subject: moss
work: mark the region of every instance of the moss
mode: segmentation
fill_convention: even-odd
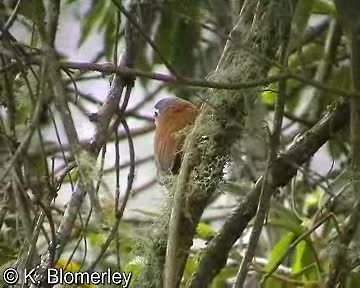
[[[178,241],[179,245],[180,265],[184,265],[187,254],[192,242],[193,233],[203,211],[212,195],[223,178],[223,170],[228,160],[233,145],[241,139],[248,115],[248,111],[251,107],[259,92],[260,88],[252,88],[239,91],[229,91],[209,89],[204,94],[205,104],[191,132],[183,132],[189,135],[185,142],[185,149],[186,155],[178,181],[176,195],[182,195],[185,203],[174,203],[183,208]],[[231,35],[232,41],[228,41],[223,55],[215,72],[207,78],[211,81],[228,82],[247,81],[266,77],[269,68],[276,53],[283,28],[280,24],[283,23],[283,19],[274,21],[275,13],[283,13],[284,0],[279,4],[272,4],[278,1],[264,1],[257,8],[253,7],[246,11],[235,27]],[[157,277],[161,278],[162,268],[164,261],[169,213],[169,208],[158,224],[146,253],[148,261],[152,265],[145,271],[151,274],[152,278],[145,277],[148,281]],[[156,287],[158,282],[151,282],[149,287]],[[240,48],[246,46],[248,50],[252,50],[252,54]],[[264,61],[259,56],[265,58],[270,57],[271,61]],[[142,282],[138,287],[145,287]],[[277,5],[275,10],[273,5]],[[256,10],[255,18],[253,14]]]

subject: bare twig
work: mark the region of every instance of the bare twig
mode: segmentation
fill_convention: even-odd
[[[51,243],[49,243],[50,258],[49,261],[49,267],[54,267],[55,261],[56,240],[55,225],[51,212],[47,205],[47,202],[46,204],[42,203],[40,200],[36,202],[41,208],[43,213],[46,217],[48,220],[50,228],[51,236]]]
[[[130,132],[130,130],[125,120],[121,119],[121,122],[128,136],[129,151],[130,157],[130,168],[128,176],[128,181],[126,189],[124,198],[122,199],[122,203],[120,208],[116,212],[116,219],[111,231],[106,241],[102,244],[100,253],[91,264],[87,270],[92,271],[103,257],[113,239],[116,236],[118,228],[127,204],[127,202],[130,196],[135,175],[135,153],[133,141]]]
[[[121,77],[115,74],[109,92],[100,110],[96,115],[95,133],[88,148],[91,157],[95,158],[107,140],[109,124],[112,118],[116,113],[119,104],[123,89],[129,81],[129,77]],[[84,183],[90,184],[91,179],[87,179],[82,172],[80,178],[72,194],[70,201],[67,206],[63,217],[57,232],[57,240],[55,261],[59,258],[66,244],[69,239],[86,192],[91,188],[90,185],[84,185]],[[51,85],[54,89],[65,128],[66,133],[70,144],[75,145],[71,149],[74,155],[78,155],[81,147],[77,139],[76,131],[74,128],[65,99],[65,90],[61,82],[60,68],[53,50],[48,46],[50,60],[49,67],[49,77]],[[126,29],[126,49],[121,58],[119,66],[131,66],[134,62],[134,58],[137,51],[137,40],[132,30],[131,26],[127,22]],[[45,273],[49,262],[49,250],[42,258],[39,273],[39,279]],[[52,32],[57,30],[50,27],[48,33],[50,43],[54,38]],[[48,39],[46,35],[42,35],[42,39]],[[81,169],[81,160],[79,163],[79,169]],[[53,24],[57,21],[50,20]]]
[[[12,25],[16,19],[22,0],[18,0],[15,6],[13,11],[10,16],[6,22],[3,26],[1,30],[0,39],[2,39],[5,33],[6,34],[8,32],[9,28],[11,28]]]
[[[71,148],[69,144],[64,144],[60,146],[52,142],[46,143],[45,141],[45,153],[48,154],[55,154],[59,152],[62,153],[62,151],[69,151],[70,149]],[[137,128],[132,129],[131,132],[133,138],[139,137],[152,132],[154,131],[155,127],[154,123],[152,123],[152,124]],[[92,137],[89,141],[89,139],[81,141],[81,149],[95,149],[95,147],[97,147],[97,144],[95,145]],[[119,141],[123,141],[126,137],[126,133],[120,132],[119,135]],[[34,152],[30,151],[30,156],[34,156],[38,155],[38,152]],[[109,136],[108,141],[114,141],[114,136]],[[68,160],[73,161],[75,160],[71,157],[67,157]],[[106,129],[108,128],[107,126]]]
[[[196,87],[232,90],[245,89],[268,85],[272,83],[286,79],[292,79],[307,85],[315,87],[324,91],[325,92],[341,96],[348,97],[357,95],[360,93],[351,92],[334,87],[330,87],[314,80],[302,76],[298,73],[294,73],[286,70],[284,73],[257,80],[248,80],[244,82],[231,83],[201,80],[183,77],[179,78],[161,73],[144,72],[139,70],[125,67],[117,67],[109,63],[101,64],[82,62],[65,62],[60,65],[65,68],[74,69],[98,71],[108,73],[116,73],[125,76],[134,76],[147,78],[161,81],[175,85],[184,85]]]
[[[99,64],[87,62],[60,62],[60,66],[65,69],[78,69],[82,71],[97,71],[108,74],[112,72],[124,77],[142,77],[160,81],[174,85],[182,85],[195,87],[220,89],[229,90],[233,90],[246,89],[263,86],[286,79],[292,79],[304,84],[315,87],[324,91],[324,92],[341,96],[346,97],[358,96],[360,93],[355,92],[328,86],[317,81],[305,77],[295,71],[285,71],[284,73],[257,80],[248,80],[244,82],[238,81],[231,83],[223,81],[220,82],[214,81],[189,78],[185,77],[177,78],[171,75],[153,72],[147,72],[123,66],[116,66],[110,63]],[[32,64],[36,65],[39,63],[39,59],[35,58],[26,59],[26,64]]]

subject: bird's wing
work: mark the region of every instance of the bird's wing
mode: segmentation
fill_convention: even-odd
[[[164,131],[164,133],[159,132],[155,134],[155,141],[157,144],[155,148],[155,159],[157,167],[162,171],[166,173],[173,172],[173,168],[174,160],[176,156],[176,153],[178,149],[178,142],[176,138],[176,135],[171,134],[167,134],[167,131]]]

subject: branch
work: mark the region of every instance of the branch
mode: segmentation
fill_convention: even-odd
[[[335,216],[331,213],[328,213],[328,214],[324,216],[319,220],[315,223],[313,224],[311,228],[304,232],[300,235],[292,242],[284,253],[277,260],[272,267],[268,272],[266,272],[261,281],[260,285],[262,285],[268,278],[272,276],[289,254],[292,252],[301,241],[306,240],[306,238],[320,226],[333,217]]]
[[[135,153],[133,141],[130,132],[128,125],[126,121],[118,117],[118,121],[121,122],[127,134],[128,138],[129,147],[130,161],[130,167],[128,177],[128,181],[126,189],[124,198],[122,199],[122,203],[120,208],[116,206],[116,215],[115,213],[116,218],[115,222],[108,237],[101,247],[101,250],[99,254],[91,264],[88,270],[93,271],[96,266],[105,254],[110,244],[116,235],[119,225],[126,207],[128,200],[130,196],[130,192],[132,191],[133,182],[135,177]],[[117,124],[113,126],[118,126]]]
[[[351,181],[353,189],[353,194],[356,201],[352,210],[351,210],[349,219],[344,225],[343,232],[337,247],[335,253],[330,262],[330,273],[327,285],[328,288],[336,287],[339,282],[345,287],[346,277],[350,270],[347,257],[348,255],[347,250],[358,230],[360,218],[360,187],[359,183],[360,177],[360,135],[359,131],[360,125],[360,97],[354,95],[351,100],[350,132],[352,159],[351,165],[352,171],[352,177]],[[348,33],[348,37],[351,54],[351,66],[353,89],[358,92],[360,91],[360,5],[360,1],[342,1],[336,0],[336,7],[343,23],[344,30]]]
[[[320,89],[327,93],[345,97],[360,96],[360,93],[345,90],[325,85],[320,82],[305,77],[301,75],[300,71],[285,71],[277,75],[271,76],[263,75],[263,77],[257,80],[248,79],[243,82],[238,80],[236,81],[228,81],[228,79],[223,79],[220,81],[215,81],[189,78],[182,76],[179,79],[174,76],[162,73],[152,72],[148,72],[124,66],[117,66],[111,63],[104,63],[102,64],[86,62],[67,62],[62,61],[59,65],[64,69],[76,69],[82,71],[97,71],[106,74],[110,74],[114,73],[125,78],[130,77],[141,77],[164,82],[173,85],[178,85],[205,88],[212,88],[216,89],[233,90],[247,89],[262,86],[266,86],[272,83],[288,79],[292,79],[304,84]],[[26,64],[32,64],[37,65],[40,63],[40,59],[36,57],[32,57],[24,60]],[[13,63],[11,67],[13,68],[20,65],[18,63]],[[0,70],[2,73],[4,69]]]
[[[101,64],[82,62],[63,62],[61,64],[62,68],[98,71],[106,74],[111,73],[115,73],[122,76],[129,77],[131,76],[136,77],[142,77],[160,81],[175,85],[182,85],[195,87],[220,89],[229,90],[233,90],[246,89],[268,85],[275,82],[288,79],[292,79],[302,83],[322,90],[325,92],[345,97],[360,95],[360,93],[351,92],[334,87],[330,87],[314,80],[310,79],[289,71],[286,71],[280,74],[256,80],[248,80],[244,82],[238,81],[234,81],[235,83],[224,81],[214,81],[182,77],[179,79],[173,76],[161,73],[147,72],[126,67],[120,67],[109,63]]]
[[[17,17],[18,12],[19,14],[19,8],[20,10],[22,0],[18,0],[15,6],[13,11],[10,16],[7,20],[6,22],[1,29],[0,40],[2,39],[5,34],[7,34],[9,29],[10,29]]]
[[[286,79],[279,81],[277,97],[275,107],[273,125],[273,133],[271,134],[267,126],[265,127],[266,134],[268,139],[269,147],[265,172],[263,177],[264,181],[261,190],[257,211],[255,216],[254,223],[251,233],[248,247],[239,269],[238,273],[234,282],[233,287],[238,288],[242,288],[245,282],[251,262],[255,254],[266,216],[270,208],[270,203],[272,194],[267,192],[265,188],[269,177],[273,177],[275,175],[269,174],[271,164],[275,159],[281,143],[281,137],[282,125],[286,100],[285,96],[286,90]],[[283,21],[282,25],[287,25],[283,29],[283,35],[280,44],[280,59],[283,69],[287,68],[289,52],[289,39],[291,39],[289,24]],[[293,15],[289,14],[289,19],[292,19]],[[288,7],[288,11],[293,10]]]
[[[174,202],[170,220],[164,275],[164,288],[177,287],[181,281],[185,265],[196,227],[207,204],[217,187],[223,176],[223,169],[227,161],[232,145],[242,137],[241,133],[247,111],[245,107],[249,107],[259,91],[257,88],[250,91],[224,92],[209,92],[209,101],[212,105],[205,105],[197,119],[193,129],[185,143],[185,153],[181,168],[174,190]],[[278,45],[285,32],[282,27],[288,27],[290,18],[284,17],[278,18],[278,12],[282,15],[289,15],[287,1],[272,1],[258,2],[257,6],[251,1],[247,1],[236,24],[230,34],[232,41],[228,41],[212,78],[220,81],[236,82],[240,79],[247,81],[254,78],[261,78],[267,75],[270,64],[265,62],[261,66],[256,59],[248,57],[248,53],[238,48],[243,41],[252,48],[256,54],[265,55],[269,58],[275,58]],[[265,36],[269,33],[274,36],[270,39]],[[232,121],[228,121],[228,115],[232,115]],[[252,27],[249,31],[243,27]],[[215,111],[211,107],[216,107]]]
[[[332,135],[344,127],[349,122],[349,108],[348,103],[337,105],[333,112],[328,112],[318,123],[299,138],[281,155],[277,157],[270,167],[270,173],[274,175],[265,188],[271,195],[279,187],[286,185],[297,172],[297,168],[308,161],[317,151],[321,146],[327,142]],[[250,221],[255,216],[261,190],[263,180],[261,177],[256,183],[254,188],[248,194],[227,219],[219,232],[208,244],[199,263],[198,269],[193,278],[190,287],[207,287],[212,280],[226,264],[228,255],[235,241],[240,237]]]
[[[45,153],[48,155],[53,154],[64,151],[68,151],[71,149],[70,145],[64,143],[61,147],[53,142],[47,142],[45,147]],[[143,127],[138,128],[134,128],[131,130],[131,134],[133,138],[134,138],[153,132],[155,128],[154,124],[152,123],[151,125],[147,125]],[[92,149],[90,148],[95,146],[94,145],[92,141],[93,137],[91,139],[87,139],[80,142],[81,148],[82,149]],[[120,131],[119,136],[119,141],[126,139],[126,133]],[[32,156],[36,156],[40,153],[37,151],[29,151],[29,155]],[[112,141],[114,141],[115,137],[111,135],[107,140],[111,142]]]
[[[94,159],[98,154],[102,146],[106,143],[108,132],[109,123],[117,111],[124,87],[128,85],[129,81],[132,85],[133,79],[128,77],[115,75],[112,82],[107,96],[99,111],[96,115],[95,128],[95,133],[91,139],[88,151]],[[59,258],[69,238],[79,212],[88,187],[81,182],[85,180],[80,177],[80,181],[78,182],[69,202],[66,209],[59,228],[57,232],[57,240],[55,261]],[[121,57],[119,66],[123,66],[134,65],[137,49],[137,39],[130,24],[126,23],[125,33],[126,45],[125,51]],[[53,61],[50,71],[54,75],[50,75],[52,83],[55,87],[56,96],[65,98],[65,90],[61,83],[59,84],[56,83],[54,77],[60,73],[60,65],[53,55]],[[70,144],[76,144],[76,130],[72,129],[72,125],[69,120],[62,117],[65,125],[70,124],[65,128]],[[49,262],[49,251],[41,257],[39,277],[46,274],[46,270]],[[72,148],[80,150],[79,142],[77,146]],[[67,112],[66,106],[64,109],[61,113]],[[56,79],[59,83],[60,76]],[[70,114],[66,114],[70,118]],[[133,8],[132,13],[135,13]],[[60,85],[58,88],[56,85]]]

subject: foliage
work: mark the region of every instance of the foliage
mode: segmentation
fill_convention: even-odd
[[[165,254],[169,212],[173,195],[164,196],[165,208],[152,207],[152,194],[161,191],[151,167],[151,149],[147,138],[154,129],[152,118],[147,116],[148,106],[164,95],[176,96],[198,103],[208,103],[207,123],[221,123],[227,130],[231,126],[233,134],[222,137],[224,154],[218,160],[227,164],[224,175],[214,163],[203,163],[209,174],[208,179],[194,179],[194,185],[211,185],[221,180],[218,190],[206,204],[207,208],[197,227],[183,273],[181,287],[189,287],[199,272],[201,262],[233,209],[237,209],[267,167],[266,153],[272,148],[259,127],[253,129],[237,122],[236,113],[248,118],[251,110],[256,111],[254,126],[271,126],[281,94],[285,100],[280,146],[275,153],[279,157],[312,127],[348,99],[353,88],[348,36],[343,33],[334,1],[297,1],[288,35],[284,35],[284,42],[270,48],[276,51],[276,60],[254,53],[260,42],[237,47],[243,54],[243,62],[235,73],[251,68],[253,78],[231,82],[247,86],[230,93],[224,89],[212,88],[217,97],[209,99],[207,90],[224,48],[231,43],[228,34],[238,22],[241,5],[250,1],[211,0],[135,1],[68,0],[61,2],[54,49],[48,44],[54,7],[46,1],[27,1],[5,1],[0,5],[0,124],[0,272],[10,266],[33,267],[40,263],[40,257],[52,252],[53,237],[62,240],[56,232],[65,229],[64,218],[74,212],[71,231],[64,243],[56,243],[64,248],[56,265],[68,271],[105,270],[132,272],[132,287],[148,276],[143,273],[153,263],[153,286],[161,285],[163,258],[157,258],[157,249]],[[276,189],[247,278],[248,287],[301,287],[336,287],[327,282],[336,252],[342,249],[346,259],[346,272],[341,287],[359,287],[359,232],[354,233],[349,245],[342,246],[343,228],[351,216],[359,197],[353,191],[348,171],[354,148],[347,126],[343,128],[328,138],[324,147],[297,169],[296,177]],[[132,14],[157,51],[136,30],[131,36],[140,38],[134,61],[136,93],[131,92],[130,105],[124,100],[114,104],[112,112],[100,119],[101,113],[112,98],[103,91],[96,95],[86,92],[99,83],[106,88],[108,80],[103,78],[121,53],[127,53],[126,31],[129,19],[114,3],[121,2]],[[238,225],[248,227],[227,254],[227,261],[209,282],[212,287],[225,287],[233,282],[248,246],[248,236],[252,227],[245,210],[243,222]],[[110,62],[95,69],[86,67],[65,52],[65,39],[80,51],[85,48],[90,50],[86,64]],[[244,101],[246,108],[225,106],[236,93],[249,94],[258,91],[257,98]],[[81,31],[77,38],[64,29],[66,19],[72,19],[71,29]],[[243,136],[233,147],[227,147],[226,136],[237,138],[237,133]],[[130,89],[129,75],[118,73],[125,88]],[[101,211],[93,211],[92,192],[100,203]],[[83,204],[78,211],[69,209],[69,200]],[[148,207],[132,209],[143,196]],[[211,140],[210,133],[201,137],[198,147]],[[269,80],[258,78],[258,72],[265,68]],[[246,67],[249,58],[257,62],[257,67]],[[144,155],[131,158],[133,141],[136,153]],[[226,76],[214,86],[228,83]],[[128,203],[124,194],[132,192]],[[179,75],[170,75],[172,67]],[[242,28],[252,34],[251,27]],[[85,192],[76,194],[80,186]],[[123,202],[125,211],[120,213]],[[278,15],[280,23],[284,15]],[[203,151],[208,155],[215,151]],[[158,234],[164,237],[156,240]],[[103,246],[110,239],[108,247]]]

